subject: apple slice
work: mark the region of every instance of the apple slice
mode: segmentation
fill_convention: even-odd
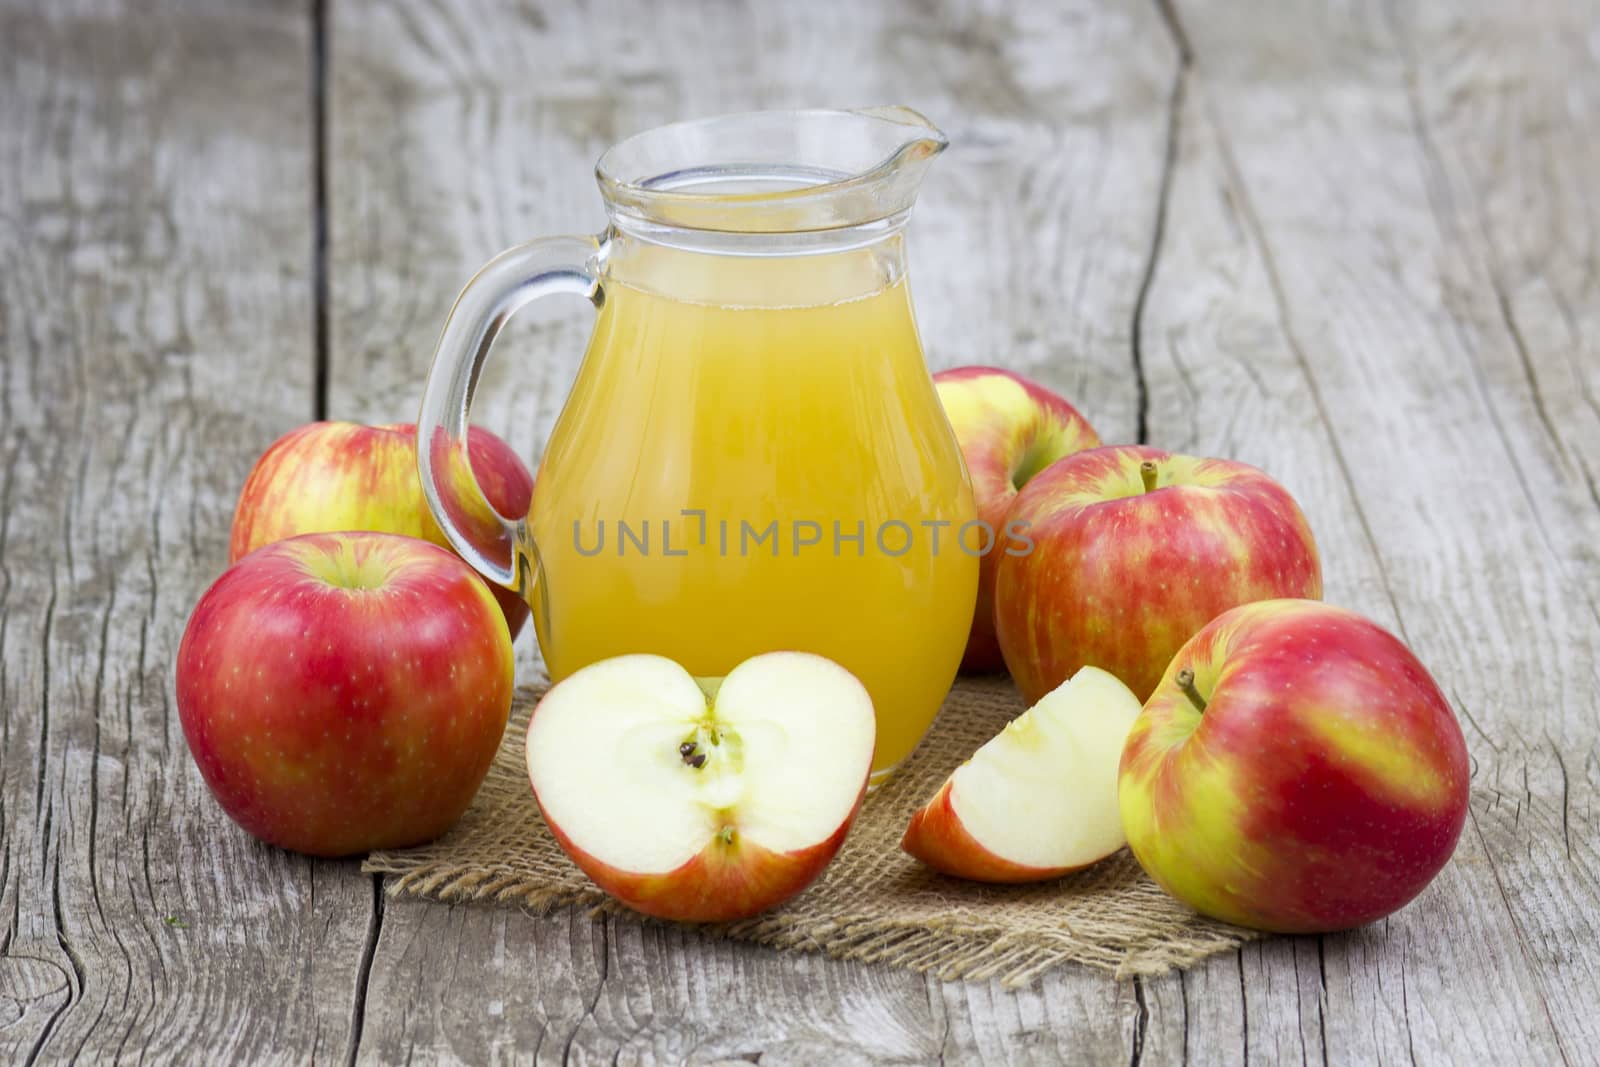
[[[824,657],[798,652],[773,652],[748,659],[721,680],[697,680],[673,660],[651,655],[626,655],[589,665],[557,684],[534,708],[527,731],[527,766],[535,797],[552,832],[569,857],[602,889],[637,911],[668,920],[708,922],[745,918],[773,907],[806,888],[839,850],[864,795],[875,746],[875,711],[866,689],[849,671]]]
[[[904,851],[944,874],[987,882],[1027,882],[1053,878],[1091,865],[1125,845],[1117,793],[1118,772],[1124,739],[1142,707],[1132,691],[1112,674],[1094,667],[1085,667],[1009,724],[952,773],[929,803],[913,815],[902,841]]]

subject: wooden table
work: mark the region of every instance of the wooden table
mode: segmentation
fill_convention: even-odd
[[[0,1061],[469,1060],[664,1062],[1592,1061],[1600,1037],[1597,689],[1600,685],[1600,9],[1578,2],[1389,3],[905,0],[455,3],[0,1]],[[408,420],[448,303],[472,270],[499,248],[533,235],[601,227],[591,162],[619,136],[679,117],[758,107],[906,102],[942,122],[955,144],[929,180],[913,226],[913,279],[931,363],[998,362],[1046,379],[1080,404],[1108,437],[1252,461],[1282,478],[1304,503],[1324,551],[1328,599],[1371,614],[1411,642],[1459,709],[1474,760],[1473,809],[1454,862],[1420,900],[1393,918],[1345,936],[1265,940],[1181,974],[1123,984],[1071,968],[1018,992],[745,947],[633,921],[393,899],[354,862],[317,862],[257,845],[219,813],[189,759],[173,709],[171,663],[190,606],[224,565],[231,508],[249,463],[279,432],[316,417]],[[534,457],[572,379],[590,317],[580,303],[516,322],[482,391],[481,419]]]

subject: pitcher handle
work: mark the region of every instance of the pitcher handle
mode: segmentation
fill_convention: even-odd
[[[534,299],[557,294],[583,295],[598,307],[604,301],[598,273],[606,238],[602,235],[543,238],[512,247],[491,260],[465,285],[446,320],[425,386],[417,428],[419,478],[433,516],[456,551],[486,577],[525,596],[539,568],[538,551],[527,528],[527,516],[504,517],[488,502],[473,473],[467,450],[470,405],[485,360],[499,331],[514,313]]]

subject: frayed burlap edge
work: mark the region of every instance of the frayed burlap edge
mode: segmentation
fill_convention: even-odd
[[[840,854],[810,889],[779,909],[746,921],[698,928],[710,934],[795,951],[820,952],[837,959],[881,963],[951,979],[997,979],[1008,988],[1025,985],[1054,968],[1077,962],[1127,979],[1187,967],[1257,936],[1253,932],[1202,918],[1160,891],[1125,850],[1086,871],[1051,882],[1017,887],[983,886],[932,874],[899,851],[897,843],[911,812],[930,796],[953,768],[1022,709],[1009,682],[984,679],[958,683],[926,740],[889,783],[869,797]],[[372,853],[362,869],[391,876],[387,892],[450,901],[482,901],[520,906],[536,913],[571,905],[598,914],[627,911],[604,895],[566,858],[540,818],[526,779],[523,749],[527,716],[543,687],[519,690],[505,738],[478,796],[452,832],[416,849]]]

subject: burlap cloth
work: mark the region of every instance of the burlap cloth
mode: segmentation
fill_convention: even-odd
[[[814,885],[780,908],[754,919],[708,928],[723,935],[788,950],[820,951],[836,958],[875,961],[954,979],[998,978],[1006,986],[1020,986],[1051,969],[1073,961],[1126,977],[1161,973],[1237,947],[1253,933],[1202,918],[1160,891],[1125,849],[1090,869],[1055,881],[1018,887],[984,886],[934,874],[899,850],[898,843],[911,814],[931,796],[951,771],[1023,709],[1008,680],[963,680],[954,688],[928,736],[892,780],[868,797],[842,850]],[[451,833],[421,848],[371,853],[363,870],[391,875],[389,892],[441,899],[513,902],[540,911],[563,905],[620,910],[567,859],[542,821],[527,780],[523,751],[528,714],[544,687],[519,689],[499,752],[474,803]]]

